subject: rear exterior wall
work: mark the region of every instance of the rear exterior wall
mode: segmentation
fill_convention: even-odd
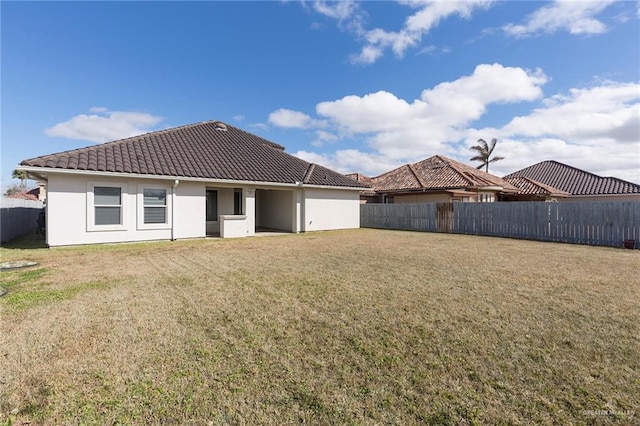
[[[205,223],[204,184],[191,182],[182,182],[176,187],[174,196],[173,180],[134,179],[112,178],[96,176],[68,175],[51,173],[48,178],[47,221],[47,243],[51,246],[157,240],[166,240],[176,238],[205,237]],[[102,186],[119,185],[122,189],[122,225],[116,229],[101,229],[92,225],[92,206],[90,195],[92,185]],[[141,213],[139,193],[142,187],[158,187],[167,189],[167,224],[150,227],[141,226]],[[176,224],[172,234],[171,224]]]
[[[304,223],[303,230],[308,231],[342,229],[351,229],[360,227],[360,196],[358,191],[347,190],[306,188],[304,191]]]

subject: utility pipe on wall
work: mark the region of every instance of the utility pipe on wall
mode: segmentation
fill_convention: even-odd
[[[180,182],[177,178],[174,182],[172,189],[171,200],[171,241],[175,241],[174,229],[175,217],[174,213],[175,209],[175,195],[176,189],[178,186]]]

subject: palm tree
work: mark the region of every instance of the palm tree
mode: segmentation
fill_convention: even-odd
[[[13,170],[12,174],[12,178],[16,179],[20,179],[20,189],[23,190],[26,188],[26,182],[28,178],[27,172],[19,170]]]
[[[470,161],[480,161],[483,163],[476,167],[480,169],[485,166],[485,171],[488,172],[489,163],[492,163],[503,159],[506,157],[496,156],[491,159],[491,155],[497,143],[497,139],[493,138],[489,144],[483,139],[478,139],[478,145],[469,148],[479,153],[477,155],[470,159]]]

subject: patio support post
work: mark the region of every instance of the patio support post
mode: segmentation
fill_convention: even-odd
[[[247,236],[251,236],[255,235],[256,219],[256,215],[255,188],[242,187],[242,190],[244,206],[244,213],[246,216]]]
[[[303,200],[302,195],[303,189],[296,189],[293,191],[292,202],[292,229],[291,227],[293,233],[298,233],[302,232],[302,224],[303,220],[302,213],[302,206]]]

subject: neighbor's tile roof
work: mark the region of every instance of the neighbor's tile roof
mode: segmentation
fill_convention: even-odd
[[[613,177],[602,177],[586,171],[555,161],[544,161],[512,173],[504,178],[521,177],[526,177],[569,193],[572,195],[605,195],[628,194],[640,194],[640,185]]]
[[[349,178],[363,183],[367,185],[371,185],[372,183],[372,178],[369,177],[360,173],[350,173],[344,175]]]
[[[27,191],[26,190],[8,195],[7,194],[6,198],[11,198],[28,200],[32,200],[39,201],[39,197],[38,196],[40,192],[40,188],[37,188]]]
[[[436,155],[416,163],[404,165],[371,179],[373,188],[378,192],[412,190],[438,190],[472,188],[488,186],[498,186],[509,192],[517,192],[517,188],[504,180],[498,177],[443,156]]]
[[[505,177],[504,179],[519,189],[518,194],[527,195],[559,197],[566,197],[572,195],[566,192],[526,177]]]
[[[345,174],[345,176],[351,179],[355,180],[364,184],[370,187],[373,185],[372,178],[369,177],[360,173],[351,173],[349,174]],[[362,191],[360,195],[369,196],[373,196],[377,195],[376,192],[371,189],[367,189],[369,190]]]
[[[367,186],[324,167],[310,163],[286,153],[282,146],[232,126],[216,121],[208,121],[149,133],[116,141],[54,154],[42,156],[22,161],[21,166],[39,167],[57,169],[79,170],[179,177],[282,183],[292,183],[301,182],[314,185],[349,187],[363,187]]]

